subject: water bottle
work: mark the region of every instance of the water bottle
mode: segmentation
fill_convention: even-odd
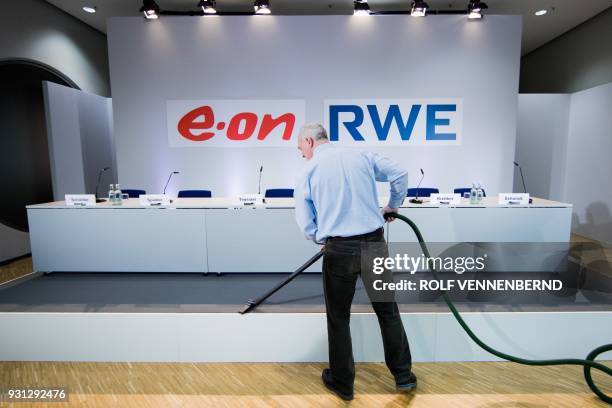
[[[477,202],[477,190],[475,184],[472,184],[472,187],[470,191],[470,204],[476,204]]]
[[[477,190],[477,201],[478,203],[482,202],[484,195],[483,189],[482,188],[480,184],[479,183]]]
[[[122,205],[122,191],[121,191],[119,183],[117,183],[115,187],[115,205]]]
[[[114,205],[113,204],[115,200],[115,189],[114,184],[110,184],[108,196],[108,203],[112,205]]]

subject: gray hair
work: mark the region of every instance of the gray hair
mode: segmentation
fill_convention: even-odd
[[[299,138],[302,139],[309,137],[316,141],[323,140],[327,140],[328,136],[326,130],[321,124],[317,123],[308,123],[303,125],[299,133]]]

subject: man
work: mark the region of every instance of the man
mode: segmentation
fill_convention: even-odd
[[[384,247],[383,256],[387,256],[388,252],[383,233],[384,218],[379,209],[376,181],[390,182],[391,189],[390,200],[382,213],[397,212],[407,193],[407,172],[388,159],[375,154],[331,146],[325,130],[320,124],[305,124],[300,131],[297,147],[308,162],[297,180],[295,194],[296,219],[299,226],[307,237],[320,244],[325,244],[325,252],[323,260],[323,283],[326,306],[330,368],[323,370],[322,377],[325,386],[344,400],[352,400],[355,373],[350,330],[350,310],[358,275],[367,272],[362,270],[363,244],[377,244]],[[395,301],[376,302],[368,291],[381,328],[386,364],[395,378],[397,389],[408,390],[416,386],[417,379],[411,371],[411,356],[408,342]]]

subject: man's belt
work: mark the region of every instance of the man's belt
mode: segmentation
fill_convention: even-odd
[[[384,229],[381,227],[376,230],[368,233],[358,235],[343,237],[329,237],[328,240],[331,241],[344,241],[357,240],[366,238],[377,237],[382,237],[384,234]]]

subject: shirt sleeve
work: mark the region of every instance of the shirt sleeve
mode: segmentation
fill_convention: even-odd
[[[371,157],[373,163],[376,181],[390,183],[390,196],[388,206],[391,208],[399,208],[406,196],[408,184],[408,176],[407,171],[398,164],[388,158],[375,153],[373,153]]]
[[[295,213],[298,226],[307,238],[316,242],[316,234],[317,230],[316,219],[316,211],[311,198],[309,178],[305,172],[297,178],[297,179],[294,197],[295,205]]]

